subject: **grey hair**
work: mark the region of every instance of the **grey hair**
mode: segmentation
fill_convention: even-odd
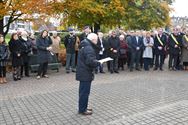
[[[120,35],[119,38],[123,38],[124,40],[125,36],[124,35]]]
[[[97,34],[93,33],[89,33],[91,34],[88,34],[87,39],[91,40],[91,41],[96,38],[97,39],[98,38]]]

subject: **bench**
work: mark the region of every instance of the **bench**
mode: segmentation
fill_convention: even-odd
[[[51,70],[57,70],[57,72],[59,72],[59,68],[60,68],[62,64],[58,62],[58,60],[56,56],[57,55],[53,55],[51,60],[48,64],[48,69]],[[30,65],[30,71],[33,72],[37,72],[38,70],[39,65],[37,55],[31,55],[29,63]]]

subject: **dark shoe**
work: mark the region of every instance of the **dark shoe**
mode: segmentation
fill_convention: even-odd
[[[25,75],[26,77],[30,77],[30,75]]]
[[[163,71],[162,67],[161,69],[160,67],[160,71]]]
[[[90,108],[89,108],[86,110],[91,112],[94,111]]]
[[[155,67],[154,70],[155,71],[159,68]]]
[[[111,74],[113,74],[113,71],[110,71]]]
[[[137,68],[136,69],[137,71],[141,71],[141,69]]]
[[[19,80],[15,77],[12,79],[15,81]]]
[[[102,73],[106,73],[103,71],[99,72]]]
[[[130,72],[133,72],[133,69],[130,69]]]
[[[70,73],[70,71],[66,71],[66,73]]]
[[[21,80],[21,77],[18,77],[17,80]]]
[[[114,71],[116,73],[120,73],[118,71]]]
[[[74,70],[72,70],[72,72],[77,72]]]
[[[81,115],[92,115],[92,112],[87,110],[87,111],[79,113]]]

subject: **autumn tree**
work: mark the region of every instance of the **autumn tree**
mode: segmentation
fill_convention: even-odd
[[[129,0],[129,5],[126,10],[127,10],[127,12],[124,19],[124,25],[129,29],[144,29],[149,30],[149,29],[158,27],[165,26],[170,24],[170,19],[169,15],[170,9],[168,3],[164,1],[163,2],[159,2],[154,0],[146,0],[148,1],[141,0],[136,2],[132,2],[132,0]]]
[[[80,0],[81,1],[75,0],[70,1],[68,0],[64,0],[63,3],[65,5],[63,5],[65,9],[63,11],[65,17],[65,21],[70,25],[75,25],[75,24],[81,27],[81,26],[86,25],[84,24],[90,25],[95,27],[95,32],[99,29],[101,24],[115,25],[118,24],[119,20],[116,18],[118,18],[122,17],[125,11],[123,6],[121,4],[121,0]]]
[[[9,30],[10,24],[16,20],[20,19],[29,20],[33,18],[32,14],[40,14],[40,16],[43,16],[47,14],[50,14],[54,11],[50,11],[54,9],[53,5],[54,6],[57,5],[55,0],[47,2],[49,1],[47,0],[0,0],[0,33],[4,35],[6,35],[7,34]],[[9,15],[10,17],[7,24],[3,24],[3,19],[5,15]]]
[[[65,21],[70,25],[76,25],[81,26],[85,24],[88,24],[93,25],[97,27],[97,29],[100,28],[101,24],[109,27],[116,26],[124,26],[129,29],[149,29],[153,27],[156,27],[168,25],[170,21],[169,14],[170,10],[169,5],[173,0],[119,0],[79,0],[81,1],[75,0],[64,0],[63,2],[65,10],[64,8],[62,11],[65,15]]]

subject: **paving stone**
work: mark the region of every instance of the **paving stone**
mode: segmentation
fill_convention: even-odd
[[[187,80],[188,82],[187,72],[168,72],[170,71],[156,72],[152,71],[148,72],[134,72],[122,71],[118,74],[113,74],[107,73],[104,75],[96,75],[96,79],[92,84],[92,88],[90,96],[89,105],[93,108],[94,112],[92,116],[81,116],[77,114],[78,90],[78,83],[75,79],[75,74],[66,74],[63,68],[59,73],[50,72],[49,79],[36,80],[33,73],[30,78],[24,78],[18,82],[11,81],[11,74],[8,74],[9,83],[4,85],[0,85],[0,125],[7,124],[16,125],[14,124],[33,125],[89,125],[87,124],[96,125],[164,125],[187,125],[188,121],[188,104],[186,100],[188,100],[188,87]]]

